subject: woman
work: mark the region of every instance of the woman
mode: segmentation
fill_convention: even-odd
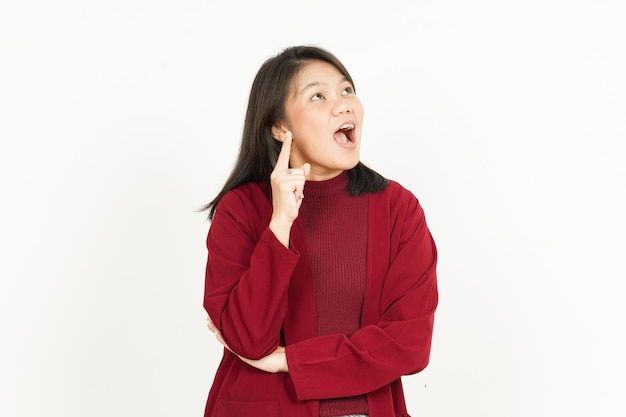
[[[408,416],[400,377],[424,370],[429,360],[434,314],[438,299],[435,270],[436,249],[417,199],[399,184],[384,178],[359,161],[363,109],[348,71],[337,58],[325,50],[310,46],[290,47],[263,63],[252,85],[238,160],[222,191],[205,207],[212,221],[207,238],[208,255],[204,306],[209,316],[209,327],[226,348],[208,397],[205,416],[267,416],[328,417],[356,415],[375,417]]]

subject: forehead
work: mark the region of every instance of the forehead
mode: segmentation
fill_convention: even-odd
[[[323,61],[313,60],[302,65],[302,66],[293,78],[293,87],[296,94],[307,88],[307,86],[318,85],[334,85],[342,82],[346,80],[346,77],[333,65]]]

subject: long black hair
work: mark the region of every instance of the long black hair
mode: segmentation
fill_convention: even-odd
[[[285,49],[277,55],[266,60],[257,73],[251,88],[238,157],[231,173],[222,189],[212,201],[201,209],[209,212],[208,216],[211,221],[220,200],[226,193],[239,185],[249,182],[268,183],[278,157],[282,144],[273,138],[271,130],[274,124],[284,119],[285,111],[285,102],[290,90],[290,83],[303,65],[313,60],[326,62],[334,66],[354,87],[354,82],[344,65],[330,52],[315,46],[293,46]],[[360,162],[353,168],[348,170],[349,182],[347,188],[351,195],[359,195],[370,192],[379,192],[386,188],[389,181]]]

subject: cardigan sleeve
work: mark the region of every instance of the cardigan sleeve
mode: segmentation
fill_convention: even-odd
[[[223,197],[217,208],[207,236],[208,255],[205,279],[204,307],[212,321],[220,331],[225,341],[234,352],[250,359],[259,359],[274,351],[279,343],[280,331],[287,308],[287,293],[292,273],[299,258],[298,252],[287,248],[281,244],[270,229],[266,226],[259,229],[258,205],[246,193],[231,192]]]
[[[380,302],[380,314],[377,322],[363,327],[349,337],[339,334],[320,336],[304,340],[286,347],[287,360],[290,374],[298,399],[302,401],[345,397],[365,394],[388,384],[404,375],[419,372],[427,366],[429,360],[435,310],[438,302],[438,295],[435,270],[437,257],[436,247],[426,224],[423,211],[414,196],[406,207],[399,236],[391,236],[392,241],[396,240],[395,247],[384,281]]]

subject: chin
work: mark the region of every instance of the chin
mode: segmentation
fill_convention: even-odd
[[[361,160],[357,160],[346,164],[342,169],[346,171],[352,169],[357,166],[360,161]]]

